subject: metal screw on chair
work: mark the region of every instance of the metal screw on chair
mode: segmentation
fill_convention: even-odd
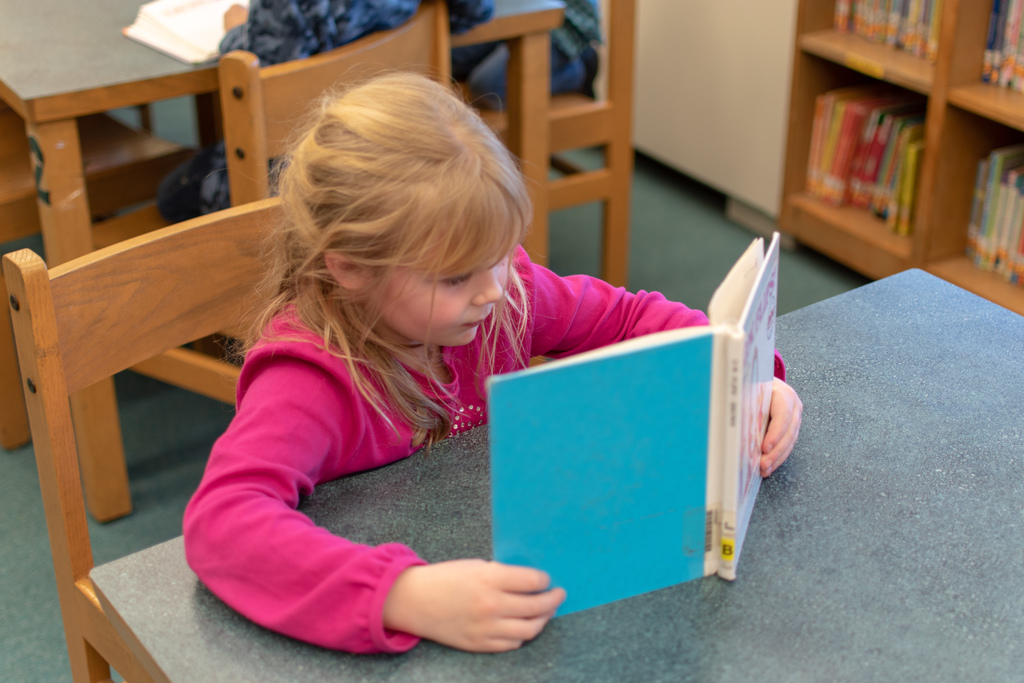
[[[235,153],[237,158],[240,159],[244,159],[245,157],[245,153],[243,149],[241,148],[236,148]]]
[[[9,297],[10,304],[14,311],[20,311],[20,304],[18,300],[15,295],[11,294]]]
[[[242,99],[244,92],[242,88],[238,86],[234,86],[232,90],[232,95],[237,99]]]
[[[34,380],[31,378],[27,378],[26,383],[28,388],[31,393],[35,394],[37,390]]]

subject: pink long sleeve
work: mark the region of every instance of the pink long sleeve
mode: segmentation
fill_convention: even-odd
[[[383,603],[396,577],[407,567],[425,563],[412,550],[398,543],[372,547],[350,542],[316,526],[295,507],[319,484],[344,475],[385,465],[412,454],[412,428],[394,417],[397,432],[356,392],[344,362],[317,347],[316,338],[287,316],[281,316],[278,327],[293,332],[289,339],[268,342],[251,351],[244,363],[238,387],[237,414],[223,436],[215,443],[204,477],[185,513],[184,532],[187,561],[205,585],[235,610],[267,628],[321,646],[355,652],[398,652],[410,649],[420,640],[412,635],[384,630],[382,622]],[[660,330],[707,324],[706,316],[654,293],[631,293],[585,276],[564,278],[531,263],[521,249],[516,260],[530,299],[529,348],[531,355],[569,355]],[[444,348],[444,359],[453,377],[446,389],[466,411],[455,423],[453,433],[482,424],[486,416],[482,379],[476,375],[482,347],[479,336],[471,345]],[[505,362],[500,372],[521,369],[519,364]]]

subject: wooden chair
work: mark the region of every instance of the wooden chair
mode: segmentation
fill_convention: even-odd
[[[551,166],[562,175],[548,181],[548,207],[550,211],[598,201],[603,204],[602,260],[601,277],[616,286],[626,286],[628,277],[630,209],[633,167],[632,126],[635,0],[603,0],[601,4],[606,29],[605,44],[602,54],[602,68],[608,76],[604,96],[595,99],[576,93],[552,96],[548,116]],[[599,170],[588,170],[558,155],[562,152],[593,147],[603,147],[604,165]],[[547,263],[548,234],[543,224],[543,234],[532,235],[531,257],[541,263]],[[481,110],[481,115],[498,131],[506,130],[505,112]]]
[[[255,55],[240,51],[223,56],[219,68],[223,126],[233,204],[238,205],[268,197],[268,159],[280,154],[290,134],[325,89],[347,79],[363,79],[380,70],[414,69],[446,80],[450,73],[450,50],[447,8],[443,0],[425,0],[412,20],[392,30],[375,33],[326,53],[291,62],[261,68]],[[157,355],[137,358],[131,370],[226,403],[234,403],[239,368],[210,353],[209,344],[201,344],[199,348],[177,346]],[[131,500],[123,450],[113,448],[82,455],[83,486],[90,512],[100,521],[108,521],[131,512]],[[104,426],[109,439],[120,445],[120,425],[106,417]],[[219,331],[231,337],[231,330],[225,321]]]
[[[213,214],[124,241],[50,269],[40,257],[27,248],[4,256],[3,264],[26,399],[72,672],[75,682],[109,680],[111,666],[129,681],[152,680],[116,631],[99,602],[88,575],[93,563],[69,401],[71,394],[156,355],[211,334],[239,319],[260,272],[259,249],[267,228],[277,220],[278,202],[273,199]]]
[[[83,118],[79,123],[79,133],[82,144],[83,164],[91,212],[94,217],[105,217],[120,209],[153,199],[161,178],[190,154],[191,150],[155,136],[145,129],[139,130],[127,126],[108,115],[100,114]],[[0,245],[39,233],[40,226],[30,148],[22,119],[12,110],[0,103]],[[21,390],[12,338],[7,321],[0,321],[0,445],[7,449],[17,448],[29,441],[29,430]],[[128,231],[135,234],[166,224],[153,207],[118,218],[95,223],[94,240],[98,246],[110,243]]]
[[[261,68],[257,57],[250,52],[236,51],[224,56],[219,65],[220,94],[232,205],[239,205],[269,196],[268,161],[281,154],[296,126],[308,112],[310,104],[331,86],[344,81],[359,81],[381,71],[412,70],[445,82],[450,81],[450,46],[447,7],[442,0],[429,0],[422,3],[416,15],[400,27],[375,34],[328,52],[304,59]]]

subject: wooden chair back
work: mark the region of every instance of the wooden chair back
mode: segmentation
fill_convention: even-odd
[[[553,211],[595,201],[603,204],[601,277],[616,286],[626,286],[628,274],[631,186],[634,167],[632,139],[633,80],[636,0],[603,0],[600,4],[606,30],[602,55],[602,70],[606,76],[603,96],[591,98],[579,93],[552,95],[548,114],[551,166],[562,175],[548,182],[548,210]],[[601,168],[592,170],[558,156],[561,152],[594,147],[602,148],[605,162]],[[507,123],[504,113],[484,110],[480,114],[496,129],[502,131]],[[536,235],[537,259],[546,264],[548,236]]]
[[[37,254],[27,249],[4,255],[3,266],[17,346],[69,654],[75,682],[108,680],[111,665],[128,680],[150,680],[140,663],[133,658],[98,601],[88,575],[93,566],[76,444],[69,405],[70,395],[143,360],[216,332],[228,321],[239,321],[261,271],[258,252],[268,229],[278,218],[277,199],[235,208],[142,235],[49,269]]]
[[[446,79],[450,71],[448,11],[443,0],[425,0],[411,20],[393,30],[374,33],[339,48],[304,59],[262,68],[252,53],[236,52],[223,56],[219,66],[220,97],[233,205],[240,205],[268,197],[268,160],[280,154],[294,131],[326,88],[345,82],[361,80],[381,70],[412,69]],[[207,340],[190,348],[170,346],[166,352],[150,357],[133,352],[131,369],[144,375],[228,403],[234,403],[238,367],[220,359],[218,344]],[[130,513],[131,499],[115,410],[105,419],[95,421],[104,425],[104,441],[110,448],[82,448],[83,483],[90,512],[102,522]],[[231,320],[223,317],[212,331],[233,337]],[[105,404],[114,404],[112,384],[104,394]],[[95,398],[89,398],[89,406],[98,404]]]
[[[444,82],[450,80],[450,44],[447,6],[443,0],[425,0],[412,19],[395,29],[375,33],[334,50],[307,58],[261,68],[257,57],[250,52],[236,51],[224,56],[219,65],[220,95],[232,206],[269,197],[268,162],[283,152],[297,126],[302,124],[311,107],[326,90],[341,83],[361,81],[381,71],[407,70],[423,73]]]

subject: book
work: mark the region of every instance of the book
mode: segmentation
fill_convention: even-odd
[[[996,215],[1000,206],[1001,192],[1005,171],[1024,164],[1024,145],[1013,145],[994,149],[989,155],[989,165],[987,183],[974,250],[975,265],[983,270],[991,270],[994,264],[995,248],[993,241],[996,223]]]
[[[978,242],[981,222],[981,215],[985,199],[990,161],[987,156],[979,160],[976,169],[976,174],[969,221],[967,241],[965,252],[967,257],[976,263]]]
[[[233,4],[248,7],[248,0],[154,0],[140,6],[135,21],[121,31],[128,37],[186,63],[200,64],[219,58],[219,45],[225,34],[224,15]]]
[[[1007,280],[1011,277],[1020,228],[1022,199],[1021,193],[1024,188],[1024,167],[1016,167],[1007,172],[1005,176],[1006,180],[1001,191],[1003,195],[1001,199],[1003,206],[1002,215],[998,222],[997,232],[994,239],[995,247],[995,271]]]
[[[998,56],[1001,52],[1001,45],[1003,34],[1005,29],[1004,22],[1007,0],[993,0],[992,7],[990,14],[985,49],[983,53],[982,76],[982,82],[998,82],[996,67]]]
[[[870,207],[875,214],[884,219],[888,208],[888,196],[895,178],[898,178],[897,168],[907,141],[907,136],[903,134],[904,129],[923,127],[924,117],[918,114],[898,114],[890,117],[891,123],[886,142],[877,169],[876,181],[872,193]]]
[[[910,235],[913,223],[917,192],[917,185],[921,163],[920,158],[923,152],[924,144],[924,139],[917,139],[909,144],[906,154],[903,177],[901,183],[900,196],[897,209],[896,228],[896,234],[903,236]]]
[[[755,239],[725,277],[708,306],[710,326],[661,332],[488,379],[494,558],[501,562],[539,568],[549,573],[553,585],[565,587],[568,597],[558,612],[559,616],[713,574],[733,580],[760,482],[759,457],[773,385],[779,238],[777,233],[765,251],[763,238]]]

